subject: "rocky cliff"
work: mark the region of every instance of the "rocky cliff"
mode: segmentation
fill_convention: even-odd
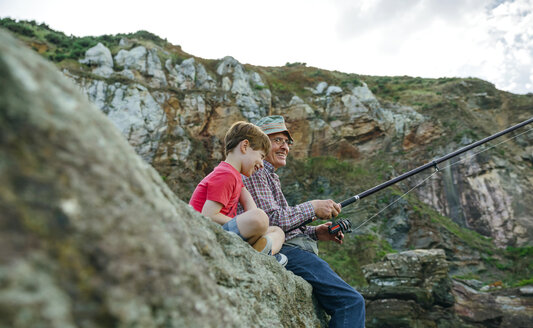
[[[528,327],[533,319],[533,296],[531,288],[522,288],[518,290],[510,290],[493,294],[479,291],[468,282],[449,279],[448,270],[449,268],[444,251],[440,249],[404,251],[400,253],[387,255],[381,262],[364,266],[363,271],[370,285],[361,290],[366,300],[368,312],[373,314],[367,321],[367,327]]]
[[[241,119],[253,121],[266,114],[284,115],[296,141],[288,166],[279,171],[289,202],[295,203],[315,198],[331,198],[340,201],[438,157],[533,116],[533,95],[515,95],[497,90],[489,83],[475,79],[426,79],[406,77],[376,77],[327,71],[297,63],[276,67],[261,67],[242,64],[232,57],[210,60],[196,57],[147,32],[95,38],[69,38],[44,26],[20,23],[32,32],[17,35],[32,48],[53,61],[111,121],[145,162],[151,164],[168,187],[181,199],[187,201],[195,186],[223,157],[222,138],[230,123]],[[379,261],[387,253],[412,249],[443,249],[446,258],[447,276],[474,282],[476,293],[484,286],[510,287],[531,284],[533,252],[532,202],[533,132],[523,128],[508,137],[513,139],[501,145],[493,144],[448,163],[443,163],[440,172],[402,199],[397,199],[433,172],[425,173],[344,210],[343,215],[351,219],[355,226],[397,201],[347,238],[344,246],[321,244],[321,254],[344,279],[358,288],[372,284],[363,273],[363,266]],[[384,312],[374,305],[368,309],[369,318],[378,317]],[[424,307],[423,298],[414,298],[415,307]],[[414,318],[426,318],[417,311],[410,311]],[[416,326],[415,321],[407,320],[406,326]],[[437,313],[446,316],[451,307]],[[402,299],[402,292],[398,294],[390,299]],[[405,288],[415,290],[408,283]]]
[[[463,112],[454,115],[467,115],[480,127],[472,126],[455,136],[434,113],[417,110],[412,106],[378,100],[363,80],[340,81],[343,87],[323,82],[304,84],[302,92],[275,92],[275,82],[266,80],[273,75],[265,68],[246,67],[231,57],[208,63],[214,71],[210,73],[201,61],[191,56],[178,64],[170,58],[165,60],[165,49],[158,46],[148,47],[124,40],[113,60],[110,50],[101,44],[91,48],[80,62],[89,66],[90,74],[86,70],[64,70],[88,95],[90,100],[106,113],[142,157],[168,179],[169,185],[183,197],[188,198],[195,182],[211,169],[213,163],[223,158],[221,139],[228,124],[239,119],[254,121],[267,114],[280,114],[286,117],[298,142],[291,154],[295,159],[303,159],[309,156],[330,156],[340,159],[359,160],[398,153],[414,161],[400,166],[395,170],[404,170],[465,145],[487,134],[491,134],[531,116],[531,107],[520,109],[511,108],[508,99],[506,106],[492,107],[491,98],[506,98],[503,94],[495,96],[477,94],[473,101],[471,94],[453,96],[454,101],[464,103]],[[530,132],[508,146],[511,156],[485,153],[449,167],[418,191],[419,197],[442,214],[452,218],[457,223],[492,239],[499,247],[529,245],[533,239],[530,213],[532,201],[530,193],[531,181],[522,177],[529,175],[532,148]],[[470,88],[475,86],[461,81],[455,88]],[[499,119],[483,125],[494,113]],[[489,108],[479,108],[479,103],[489,102]],[[450,142],[451,135],[459,142]],[[484,110],[488,112],[479,114],[475,111]]]
[[[324,316],[314,308],[309,285],[280,266],[272,257],[260,254],[237,237],[226,233],[218,226],[191,209],[170,190],[155,170],[138,156],[120,133],[99,109],[92,105],[73,83],[60,74],[56,68],[0,30],[0,313],[0,327],[112,327],[129,326],[152,327],[158,326],[177,327],[320,327]]]

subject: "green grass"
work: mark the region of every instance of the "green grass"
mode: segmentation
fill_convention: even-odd
[[[491,239],[481,235],[473,230],[467,229],[460,226],[449,218],[440,214],[428,205],[418,200],[412,193],[405,196],[411,207],[420,216],[429,218],[430,221],[435,224],[442,227],[472,248],[484,252],[489,252],[496,249],[491,240]]]

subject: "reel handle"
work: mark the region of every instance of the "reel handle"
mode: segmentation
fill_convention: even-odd
[[[328,230],[330,234],[335,234],[339,231],[341,231],[344,233],[350,233],[352,232],[351,227],[351,222],[346,219],[339,219],[339,220],[333,223],[332,224],[332,225],[328,227]]]

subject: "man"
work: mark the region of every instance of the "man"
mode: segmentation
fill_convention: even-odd
[[[314,294],[320,304],[331,317],[328,327],[364,327],[365,315],[365,307],[363,297],[336,274],[325,261],[318,257],[317,240],[326,241],[332,241],[342,244],[343,233],[339,231],[336,235],[329,234],[328,229],[330,222],[316,226],[308,226],[292,230],[310,219],[319,218],[327,220],[338,215],[341,210],[340,205],[331,200],[313,200],[294,206],[289,206],[282,192],[279,178],[275,171],[286,164],[286,159],[293,141],[282,116],[277,115],[262,118],[256,123],[268,136],[271,142],[271,149],[264,161],[264,167],[255,172],[252,176],[243,180],[244,184],[257,204],[269,217],[270,224],[280,227],[286,234],[286,241],[280,252],[288,257],[287,269],[300,276],[312,285]]]

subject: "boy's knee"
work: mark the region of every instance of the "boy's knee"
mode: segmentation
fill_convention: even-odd
[[[276,226],[273,226],[269,227],[270,231],[277,234],[284,236],[285,236],[285,233],[284,232],[280,227]]]
[[[269,225],[269,221],[268,217],[264,211],[258,208],[251,210],[250,213],[253,219],[252,220],[253,223],[256,228],[256,230],[265,231],[268,229]]]

